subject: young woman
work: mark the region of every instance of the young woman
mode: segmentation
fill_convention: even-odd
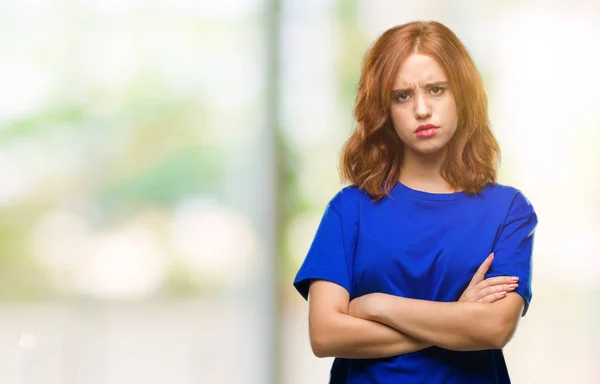
[[[340,190],[329,202],[309,251],[294,281],[295,288],[309,301],[309,332],[313,351],[318,357],[335,356],[330,383],[417,383],[438,384],[511,383],[502,351],[515,332],[519,318],[526,313],[531,297],[531,257],[537,217],[531,204],[518,189],[496,183],[496,166],[500,150],[488,123],[487,100],[481,78],[467,50],[451,30],[438,22],[413,22],[385,31],[367,53],[359,83],[355,109],[356,129],[346,144],[341,157],[341,173],[352,185]]]

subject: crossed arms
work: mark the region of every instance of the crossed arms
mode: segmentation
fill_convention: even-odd
[[[439,302],[411,299],[380,293],[369,294],[350,301],[348,292],[337,284],[322,280],[314,280],[310,286],[309,301],[309,329],[311,344],[314,354],[319,357],[376,358],[395,356],[417,351],[435,345],[446,349],[464,351],[503,348],[511,339],[515,331],[524,306],[524,299],[518,294],[510,291],[515,289],[509,277],[483,278],[492,261],[489,257],[480,268],[458,302]]]

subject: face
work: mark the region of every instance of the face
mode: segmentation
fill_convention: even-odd
[[[441,153],[456,132],[458,119],[455,99],[449,87],[448,80],[441,66],[431,57],[419,54],[412,54],[402,64],[395,78],[392,96],[391,113],[394,129],[404,144],[405,151],[421,154]]]

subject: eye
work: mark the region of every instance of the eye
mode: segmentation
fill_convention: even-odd
[[[409,96],[410,97],[409,93],[405,92],[404,92],[396,95],[395,98],[396,100],[402,102],[408,100]]]
[[[443,93],[444,89],[444,87],[436,86],[431,89],[432,94],[437,95]]]

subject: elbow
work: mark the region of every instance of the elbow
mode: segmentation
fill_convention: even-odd
[[[321,316],[309,315],[309,324],[308,328],[311,348],[314,355],[319,358],[332,357],[337,357],[343,347],[343,343],[340,337],[340,332],[338,332],[339,323],[341,316],[337,313],[328,313],[326,314],[319,314]]]
[[[309,321],[309,329],[310,343],[313,354],[318,358],[333,357],[334,341],[332,326],[331,319],[315,318],[311,318]]]
[[[313,354],[318,358],[333,357],[332,351],[331,344],[329,340],[323,332],[310,332],[310,343]]]
[[[506,321],[497,321],[493,326],[489,333],[489,347],[492,349],[502,349],[509,343],[513,336],[516,330],[516,324],[512,324],[512,322]]]

